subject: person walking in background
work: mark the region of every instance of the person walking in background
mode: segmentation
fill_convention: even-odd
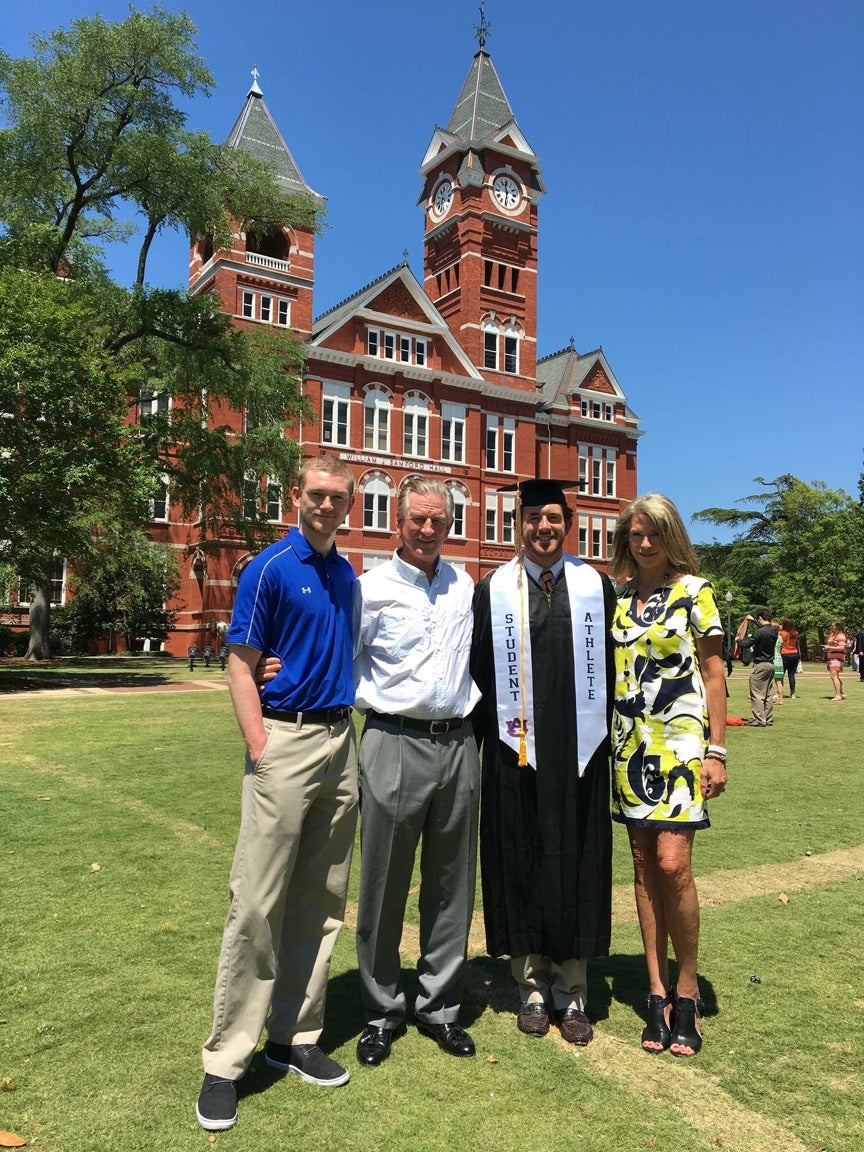
[[[781,644],[780,654],[784,673],[788,677],[789,691],[789,699],[796,700],[796,679],[798,664],[800,659],[799,634],[794,622],[788,618],[784,618],[781,623],[779,633]],[[782,692],[782,679],[781,681],[781,694]]]
[[[440,479],[412,477],[403,482],[398,495],[397,524],[401,543],[391,560],[361,575],[361,612],[354,669],[357,708],[367,713],[360,746],[361,862],[357,914],[356,945],[366,1025],[355,1050],[359,1063],[375,1068],[389,1056],[394,1034],[402,1028],[406,1010],[399,950],[416,853],[421,841],[419,906],[420,926],[419,988],[414,1004],[415,1026],[450,1056],[474,1056],[474,1040],[458,1023],[468,939],[475,894],[480,772],[477,747],[470,716],[481,696],[469,672],[474,585],[469,576],[441,559],[440,552],[454,520],[453,495]]]
[[[622,579],[613,626],[616,677],[613,725],[613,818],[626,825],[634,864],[635,896],[649,979],[648,1021],[640,1039],[644,1051],[656,1054],[668,1049],[677,1057],[695,1056],[702,1044],[700,1021],[703,1008],[698,987],[699,900],[691,864],[695,830],[710,827],[706,801],[721,794],[726,786],[726,689],[722,657],[723,629],[713,587],[696,575],[699,563],[675,506],[663,495],[651,494],[636,499],[622,511],[613,533],[610,569],[614,579]],[[670,941],[677,963],[676,987],[671,986],[668,958]]]
[[[782,641],[780,637],[778,628],[778,631],[775,642],[773,662],[774,698],[774,704],[783,705],[783,688],[784,668],[781,655]]]
[[[864,683],[864,625],[858,631],[856,636],[855,647],[858,658],[858,666],[859,680]]]
[[[240,830],[229,882],[231,898],[215,985],[213,1027],[202,1053],[205,1076],[196,1107],[197,1122],[208,1132],[229,1129],[237,1120],[236,1083],[247,1070],[266,1023],[268,1036],[264,1051],[266,1064],[320,1086],[338,1086],[348,1081],[349,1073],[317,1046],[323,1023],[330,958],[343,920],[357,815],[355,736],[349,708],[353,702],[353,617],[357,584],[351,565],[335,551],[334,539],[353,502],[354,479],[349,467],[335,458],[321,457],[304,462],[291,496],[300,524],[252,559],[241,575],[229,631],[228,681],[234,711],[246,745]],[[254,675],[262,653],[280,657],[279,671],[260,690]]]
[[[487,951],[494,957],[510,955],[511,973],[521,993],[516,1026],[532,1038],[546,1035],[553,1019],[565,1041],[585,1046],[594,1034],[587,1013],[587,959],[608,955],[611,931],[611,824],[609,810],[609,745],[613,675],[609,630],[615,595],[610,580],[563,549],[573,517],[560,481],[532,480],[520,482],[517,515],[519,554],[480,582],[475,593],[471,673],[484,695],[474,720],[483,749],[480,855]]]
[[[770,612],[766,609],[759,609],[755,616],[747,614],[739,627],[737,637],[740,640],[744,639],[749,625],[754,622],[757,626],[749,639],[752,646],[752,664],[749,680],[749,693],[752,715],[751,726],[764,727],[773,725],[774,662],[778,628],[772,624]]]
[[[847,699],[842,683],[841,675],[846,659],[847,635],[840,621],[834,621],[831,625],[831,629],[826,642],[822,647],[825,653],[828,673],[834,689],[833,701],[839,701]]]

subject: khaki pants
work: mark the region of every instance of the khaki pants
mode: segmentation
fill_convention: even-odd
[[[761,725],[768,725],[773,724],[773,718],[774,670],[773,661],[764,661],[754,665],[749,678],[749,691],[751,707],[754,722]]]
[[[357,788],[354,727],[350,717],[333,723],[264,721],[269,740],[257,765],[247,760],[242,792],[241,825],[230,878],[231,905],[225,927],[215,987],[213,1030],[201,1053],[205,1072],[236,1081],[246,1072],[266,1022],[269,1036],[276,1044],[315,1043],[322,1030],[330,957],[343,921],[357,814]]]
[[[574,958],[557,964],[545,957],[535,954],[511,958],[511,973],[518,984],[522,1002],[543,1003],[557,1011],[564,1011],[574,1008],[584,1012],[587,1001],[587,960]]]

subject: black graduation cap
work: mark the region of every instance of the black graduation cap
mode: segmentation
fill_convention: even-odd
[[[541,506],[557,503],[566,509],[567,505],[565,491],[571,489],[580,489],[586,486],[585,482],[570,480],[561,480],[548,478],[530,478],[499,487],[498,492],[517,492],[519,506]]]

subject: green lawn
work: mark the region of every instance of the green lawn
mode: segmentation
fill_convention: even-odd
[[[864,1016],[861,945],[864,880],[864,817],[854,787],[864,713],[864,684],[847,675],[848,703],[830,704],[828,676],[815,666],[801,678],[798,700],[782,705],[773,730],[729,729],[730,791],[711,806],[713,829],[697,836],[696,873],[719,896],[703,913],[701,980],[707,1010],[705,1047],[695,1061],[648,1057],[637,1046],[646,991],[638,931],[628,898],[629,857],[622,829],[616,829],[615,878],[624,907],[613,932],[613,955],[592,965],[590,996],[597,1038],[586,1050],[570,1049],[553,1034],[531,1041],[515,1030],[515,997],[505,962],[471,955],[463,1017],[478,1042],[477,1060],[454,1061],[410,1028],[381,1069],[362,1069],[352,1055],[362,1022],[352,936],[345,930],[337,944],[324,1042],[353,1072],[348,1086],[331,1092],[271,1074],[257,1057],[242,1087],[238,1126],[212,1139],[195,1124],[194,1105],[201,1078],[199,1049],[209,1030],[212,987],[227,898],[227,878],[238,820],[241,748],[226,692],[205,687],[161,692],[165,679],[224,685],[220,669],[190,673],[183,662],[137,659],[43,668],[0,666],[0,691],[9,678],[62,678],[75,689],[71,694],[12,691],[0,696],[0,811],[3,817],[0,976],[0,1124],[46,1152],[123,1152],[201,1149],[395,1152],[451,1149],[628,1151],[647,1149],[853,1152],[864,1145],[861,1111]],[[730,680],[730,714],[747,715],[745,672]],[[406,927],[406,966],[415,959],[416,896]],[[148,684],[150,692],[105,692],[111,681]]]

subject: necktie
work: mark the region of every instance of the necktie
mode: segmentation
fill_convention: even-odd
[[[547,600],[547,603],[551,605],[554,586],[554,580],[552,571],[548,569],[544,569],[540,574],[540,579],[542,588]]]

